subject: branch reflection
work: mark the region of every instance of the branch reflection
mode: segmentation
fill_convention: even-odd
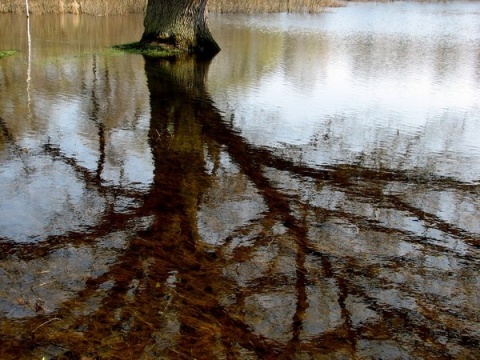
[[[38,157],[69,174],[90,197],[60,211],[71,215],[90,208],[93,202],[97,209],[89,226],[49,237],[44,242],[16,244],[6,239],[1,245],[3,251],[1,277],[7,305],[2,305],[4,316],[0,323],[5,335],[0,354],[54,354],[61,357],[156,358],[313,358],[319,354],[331,358],[458,358],[472,356],[477,352],[479,309],[469,305],[478,301],[478,229],[443,214],[436,207],[443,197],[451,197],[455,206],[479,206],[469,198],[479,188],[444,178],[429,179],[422,175],[341,165],[315,170],[245,141],[222,114],[207,92],[208,62],[191,58],[172,60],[144,59],[151,113],[148,134],[153,173],[148,187],[122,186],[122,182],[107,182],[108,150],[115,145],[99,115],[98,91],[110,91],[100,85],[97,58],[93,57],[91,82],[85,82],[86,92],[91,94],[91,117],[98,139],[95,166],[87,166],[57,145],[46,143]],[[0,121],[3,138],[20,153],[5,121]]]

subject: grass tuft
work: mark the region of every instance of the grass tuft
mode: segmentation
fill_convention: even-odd
[[[16,54],[16,51],[10,50],[6,50],[8,51],[0,51],[0,59],[10,56],[12,56]]]
[[[135,42],[131,43],[112,46],[114,50],[119,50],[127,53],[136,54],[140,54],[144,55],[148,57],[159,58],[173,57],[178,55],[184,52],[176,48],[163,44],[155,44],[140,42]]]

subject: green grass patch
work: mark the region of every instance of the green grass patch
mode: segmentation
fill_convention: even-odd
[[[173,57],[178,55],[184,53],[183,51],[167,45],[161,44],[156,44],[137,42],[133,42],[135,43],[131,43],[113,46],[113,49],[121,51],[128,53],[137,54],[141,54],[150,57],[158,58]]]
[[[8,51],[0,51],[0,59],[10,56],[14,56],[12,55],[16,54],[16,51],[10,50],[6,50]]]

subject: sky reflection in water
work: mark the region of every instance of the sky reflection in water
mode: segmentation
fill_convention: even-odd
[[[401,2],[381,4],[354,4],[319,15],[211,15],[211,28],[223,50],[209,65],[190,62],[151,62],[139,56],[113,54],[107,47],[139,39],[142,31],[140,15],[102,18],[75,16],[32,17],[33,42],[29,75],[26,51],[0,61],[0,324],[2,335],[0,357],[41,357],[174,358],[178,357],[259,359],[280,358],[445,359],[475,357],[480,339],[479,213],[480,140],[480,21],[476,1],[432,4]],[[0,31],[0,48],[25,48],[25,17],[1,15],[0,27],[14,28],[17,38]]]
[[[209,81],[217,104],[235,118],[234,123],[246,138],[253,143],[279,148],[284,144],[293,146],[299,154],[293,157],[314,166],[336,163],[359,163],[371,167],[384,167],[396,169],[424,169],[435,174],[454,177],[466,181],[477,181],[480,177],[480,123],[478,119],[480,108],[480,73],[478,17],[473,11],[475,4],[416,4],[400,2],[383,6],[372,4],[358,4],[317,15],[296,15],[292,14],[241,16],[226,15],[218,16],[222,34],[228,33],[233,39],[239,31],[251,38],[246,49],[236,46],[236,42],[221,43],[227,50],[215,59]],[[250,81],[245,83],[234,82],[238,70],[247,66]],[[226,80],[232,82],[226,92],[222,85]],[[226,58],[232,51],[237,62]],[[216,92],[217,79],[222,79]]]

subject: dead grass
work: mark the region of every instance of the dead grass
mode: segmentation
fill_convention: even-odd
[[[257,0],[247,0],[239,2],[235,2],[230,0],[211,0],[208,5],[210,11],[223,13],[227,12],[248,13],[267,13],[290,12],[305,12],[314,13],[323,11],[327,7],[336,7],[341,6],[341,2],[337,0],[279,0],[275,1]]]
[[[80,13],[97,15],[99,16],[132,13],[140,13],[145,11],[146,7],[146,0],[111,0],[107,1],[101,0],[29,0],[29,9],[31,14],[64,13],[78,14]],[[0,3],[0,12],[19,13],[25,13],[26,9],[25,0],[7,0]]]
[[[99,16],[132,13],[140,13],[145,12],[147,0],[111,0],[107,1],[103,0],[30,0],[29,5],[30,13],[35,14],[55,13],[90,14]],[[332,7],[341,6],[341,0],[278,0],[274,1],[262,0],[247,0],[243,1],[223,0],[210,0],[208,5],[211,12],[263,13],[268,12],[308,12],[313,13],[322,11],[327,7]],[[25,13],[26,9],[24,0],[8,0],[0,2],[0,12],[17,13]]]

